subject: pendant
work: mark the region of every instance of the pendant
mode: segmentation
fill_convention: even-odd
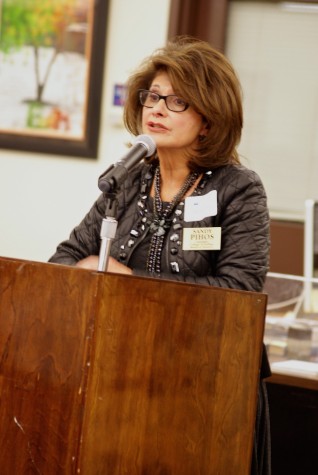
[[[166,230],[170,228],[171,221],[169,220],[166,221],[164,218],[161,218],[155,217],[153,221],[150,223],[150,227],[149,228],[151,233],[158,237],[163,236],[166,232]]]

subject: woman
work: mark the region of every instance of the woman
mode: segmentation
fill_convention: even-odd
[[[239,82],[229,61],[207,43],[182,36],[145,60],[128,82],[128,92],[124,113],[125,126],[133,135],[148,134],[154,139],[158,150],[150,159],[139,164],[132,172],[118,192],[117,234],[112,242],[107,271],[112,272],[149,276],[237,289],[256,291],[262,290],[268,266],[269,246],[269,220],[265,191],[257,174],[241,165],[236,148],[240,140],[243,121],[241,91]],[[100,242],[101,221],[105,216],[105,197],[101,195],[81,223],[72,232],[69,239],[59,245],[50,262],[74,265],[97,270]],[[265,385],[260,383],[259,408],[255,434],[252,474],[270,474],[267,399]],[[263,378],[269,375],[267,361],[264,353]]]

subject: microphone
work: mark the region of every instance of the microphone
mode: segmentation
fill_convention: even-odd
[[[135,140],[134,144],[125,155],[121,159],[111,166],[99,177],[98,184],[100,190],[107,193],[112,192],[125,181],[128,176],[129,171],[140,161],[145,157],[149,157],[155,153],[156,145],[151,136],[147,135],[139,135]]]

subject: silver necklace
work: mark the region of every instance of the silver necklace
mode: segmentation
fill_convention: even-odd
[[[160,195],[160,167],[158,166],[155,171],[154,182],[154,190],[155,194],[153,202],[153,218],[150,223],[149,230],[152,235],[151,238],[146,267],[149,272],[154,273],[160,273],[161,267],[161,256],[164,239],[166,232],[170,229],[172,220],[171,219],[171,215],[178,204],[193,185],[199,176],[199,172],[191,172],[178,192],[168,204],[168,205],[164,207]]]

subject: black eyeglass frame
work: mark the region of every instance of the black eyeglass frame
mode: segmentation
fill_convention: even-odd
[[[183,112],[189,108],[189,104],[188,103],[184,101],[184,109],[180,110],[175,110],[168,106],[167,99],[170,97],[175,97],[181,99],[183,102],[183,99],[179,98],[179,96],[172,94],[164,96],[157,93],[153,91],[144,89],[141,89],[137,92],[139,92],[139,98],[140,102],[143,107],[152,108],[155,106],[149,106],[144,104],[142,98],[142,94],[145,93],[149,93],[158,97],[158,102],[157,100],[156,105],[162,98],[165,102],[165,104],[168,110],[178,113]]]

